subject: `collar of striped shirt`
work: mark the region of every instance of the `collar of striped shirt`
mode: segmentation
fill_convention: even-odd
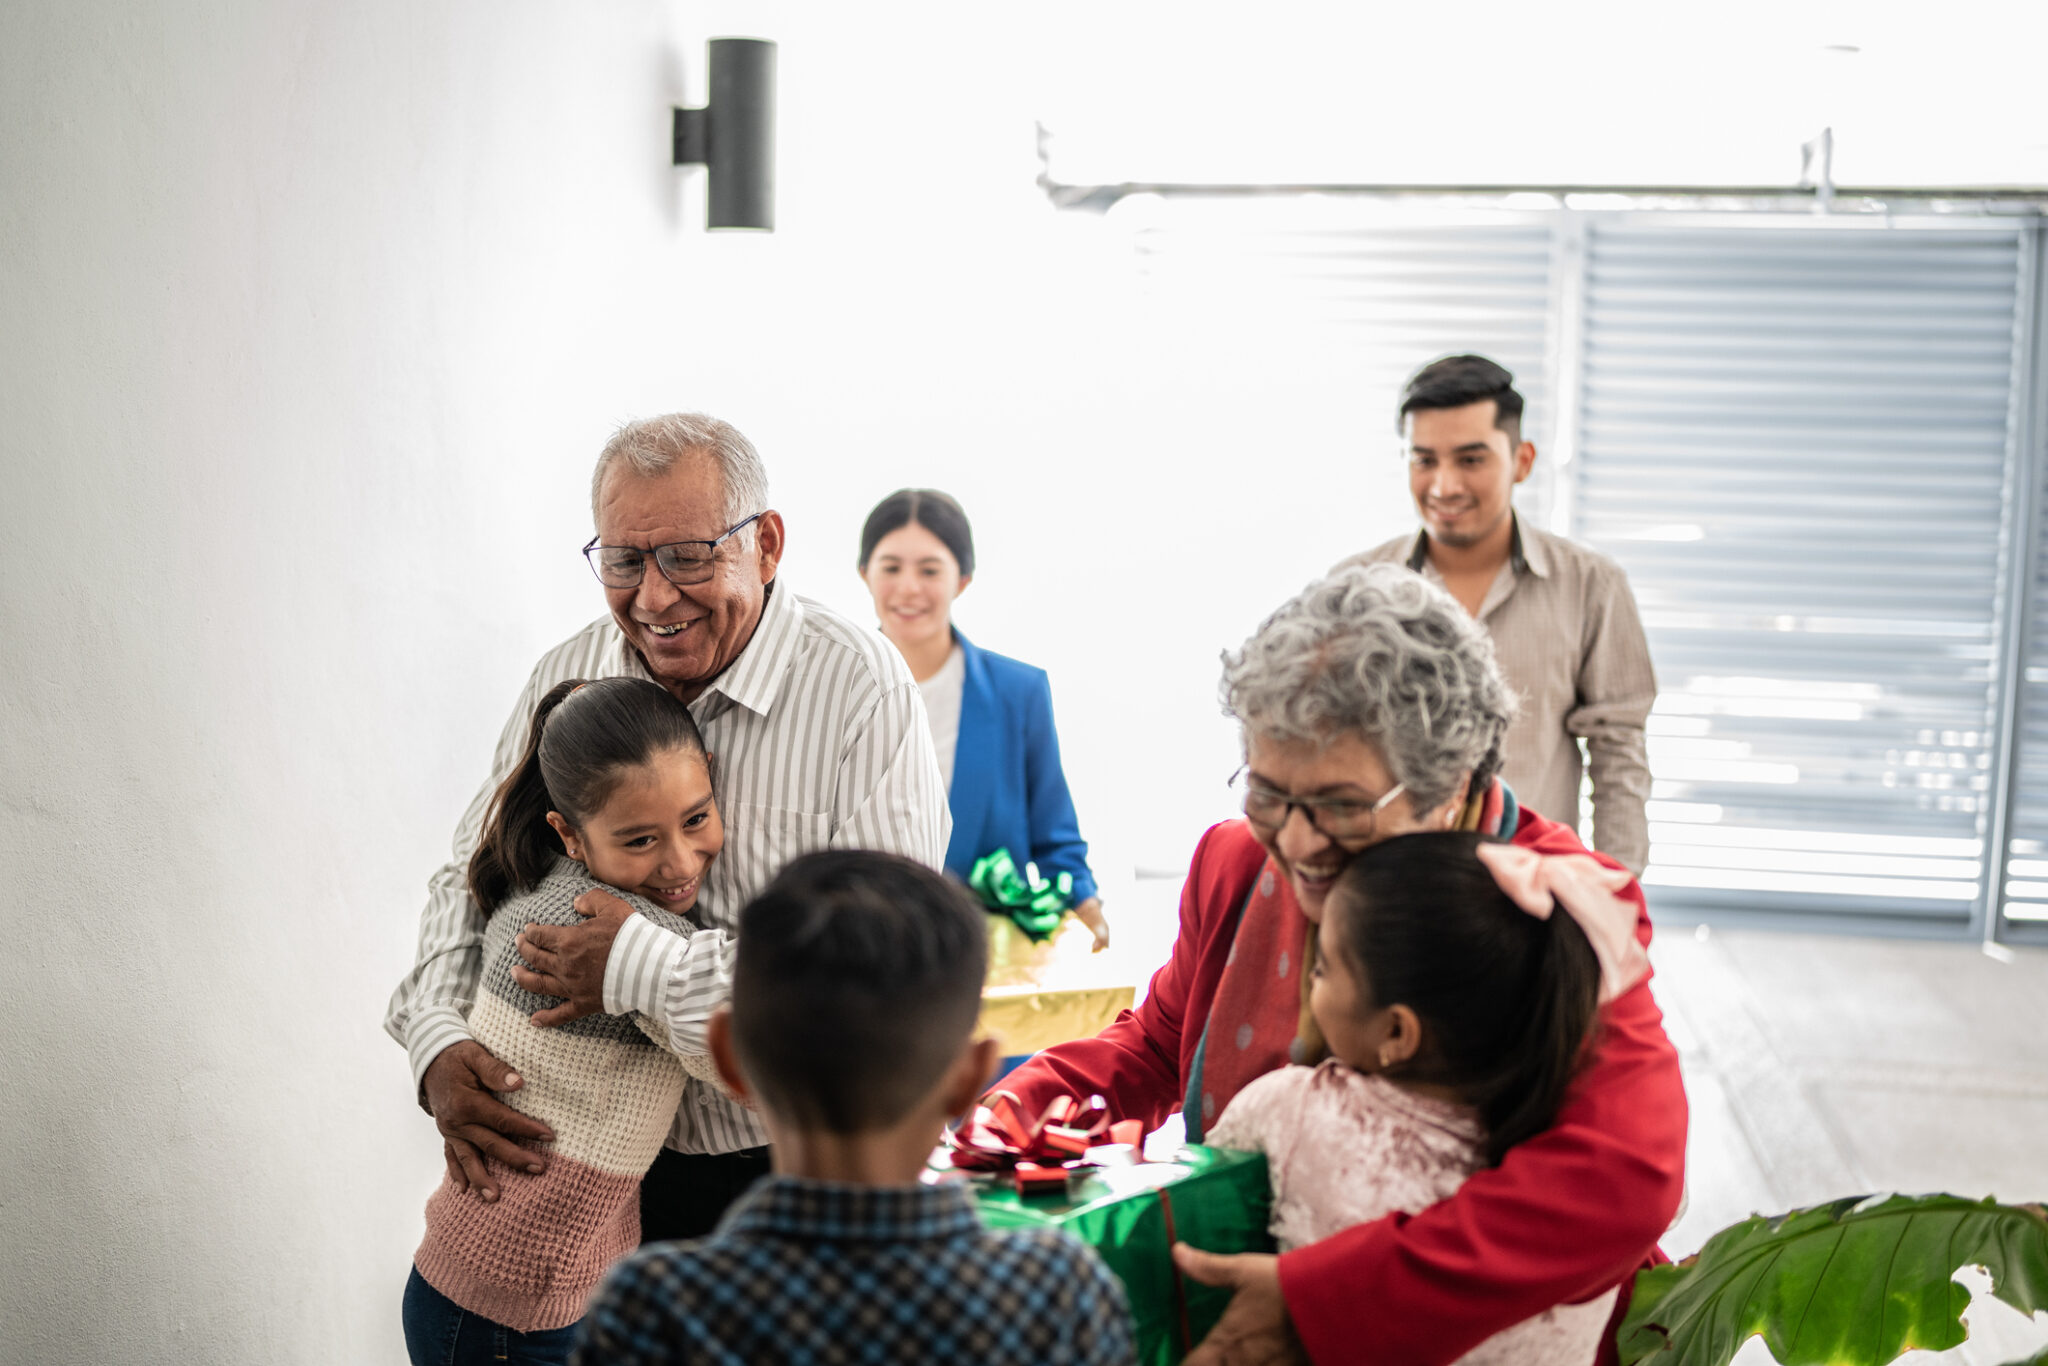
[[[704,699],[717,694],[725,700],[696,708],[702,721],[735,704],[757,715],[767,717],[781,693],[797,657],[805,612],[799,597],[792,591],[778,591],[779,579],[767,584],[762,611],[751,636],[736,658],[704,689]],[[660,683],[622,632],[618,639],[628,673]]]

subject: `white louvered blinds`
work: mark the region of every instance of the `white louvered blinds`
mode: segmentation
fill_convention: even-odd
[[[1188,380],[1166,398],[1252,418],[1268,449],[1238,503],[1284,494],[1304,505],[1252,509],[1323,563],[1415,524],[1398,475],[1334,517],[1320,495],[1341,462],[1396,458],[1391,416],[1402,379],[1437,354],[1478,350],[1516,371],[1539,449],[1538,478],[1516,494],[1523,515],[1604,550],[1629,571],[1661,684],[1650,727],[1652,907],[1682,919],[1732,916],[1882,924],[1912,932],[1964,934],[1982,925],[2002,769],[2011,583],[2025,564],[2036,577],[2009,816],[2006,917],[2048,922],[2048,505],[2022,551],[2006,490],[2045,487],[2029,401],[2038,221],[2023,219],[1566,211],[1421,216],[1408,210],[1274,198],[1248,202],[1156,201],[1128,218],[1138,307],[1157,327],[1149,344]],[[1271,601],[1210,599],[1204,605],[1252,621]],[[1150,496],[1188,517],[1187,498],[1171,488]],[[1344,516],[1368,533],[1345,542]]]
[[[2038,540],[2030,557],[2033,586],[2028,645],[2017,716],[2019,746],[2014,781],[2014,800],[2005,887],[2005,916],[2015,921],[2048,921],[2048,482],[2044,482],[2035,524]]]
[[[1612,555],[1629,570],[1659,672],[1660,698],[1651,723],[1652,904],[1697,911],[1842,912],[1966,927],[1982,879],[1982,826],[1993,768],[1994,658],[2000,537],[2012,398],[2020,233],[2015,229],[1688,228],[1596,221],[1587,234],[1584,370],[1574,533]]]
[[[1130,317],[1105,359],[1105,443],[1129,454],[1092,475],[1098,498],[1141,514],[1132,532],[1152,546],[1154,578],[1128,587],[1140,597],[1129,667],[1149,678],[1180,680],[1147,700],[1124,754],[1133,788],[1146,794],[1127,818],[1137,867],[1184,868],[1192,831],[1236,812],[1224,779],[1242,761],[1238,734],[1214,703],[1218,659],[1280,602],[1339,560],[1415,527],[1395,418],[1400,384],[1419,366],[1451,350],[1490,350],[1528,386],[1532,430],[1547,422],[1555,276],[1550,226],[1521,214],[1416,223],[1324,205],[1134,200],[1106,219],[1107,284]]]
[[[1177,201],[1147,205],[1132,216],[1139,289],[1154,333],[1184,353],[1182,363],[1202,376],[1201,398],[1276,417],[1324,458],[1375,461],[1393,470],[1399,459],[1395,417],[1401,385],[1421,365],[1448,353],[1476,350],[1513,370],[1529,407],[1528,431],[1544,441],[1552,415],[1550,357],[1554,345],[1555,249],[1551,226],[1528,215],[1468,215],[1462,220],[1406,221],[1341,205]],[[1548,478],[1525,491],[1538,516],[1548,507]]]

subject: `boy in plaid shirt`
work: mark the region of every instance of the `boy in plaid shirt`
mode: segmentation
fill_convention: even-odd
[[[709,1021],[710,1049],[727,1084],[761,1111],[772,1138],[773,1171],[735,1204],[707,1240],[647,1246],[618,1264],[589,1306],[572,1362],[577,1366],[634,1366],[702,1362],[835,1366],[843,1362],[941,1362],[1028,1366],[1121,1366],[1135,1355],[1122,1287],[1090,1250],[1059,1233],[984,1230],[963,1187],[923,1185],[918,1178],[947,1118],[971,1109],[992,1071],[997,1044],[972,1038],[986,966],[985,914],[959,888],[907,858],[868,852],[827,851],[797,859],[741,912],[732,1005]]]

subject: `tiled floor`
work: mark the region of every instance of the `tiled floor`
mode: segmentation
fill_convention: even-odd
[[[1660,934],[1653,950],[1656,992],[1682,1057],[1693,1114],[1688,1210],[1666,1244],[1676,1256],[1692,1250],[1711,1232],[1754,1211],[1776,1211],[1854,1193],[1938,1191],[2027,1202],[2048,1198],[2048,951],[2022,950],[2007,964],[1969,946],[1905,941],[1673,929]]]
[[[1754,932],[1703,932],[1673,927],[1661,932],[1653,949],[1656,992],[1681,1055],[1691,1107],[1687,1208],[1664,1244],[1674,1257],[1694,1252],[1713,1232],[1754,1212],[1778,1212],[1854,1193],[1941,1191],[2022,1203],[2048,1200],[2048,950],[2021,950],[2002,963],[1967,945]],[[2048,1346],[2048,1314],[2032,1323],[1981,1293],[1969,1314],[1974,1340],[1950,1354],[1911,1353],[1905,1361],[2006,1362]],[[1753,1341],[1737,1359],[1746,1366],[1772,1359]]]

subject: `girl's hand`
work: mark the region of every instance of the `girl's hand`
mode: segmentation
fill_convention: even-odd
[[[1202,1342],[1185,1359],[1184,1366],[1307,1366],[1307,1357],[1293,1330],[1279,1282],[1276,1256],[1267,1254],[1220,1255],[1199,1250],[1179,1242],[1173,1248],[1173,1260],[1182,1273],[1205,1285],[1232,1287],[1236,1292],[1220,1319]]]
[[[1072,908],[1073,914],[1090,930],[1094,937],[1093,952],[1101,952],[1109,946],[1110,931],[1102,911],[1102,904],[1099,897],[1090,897]]]

